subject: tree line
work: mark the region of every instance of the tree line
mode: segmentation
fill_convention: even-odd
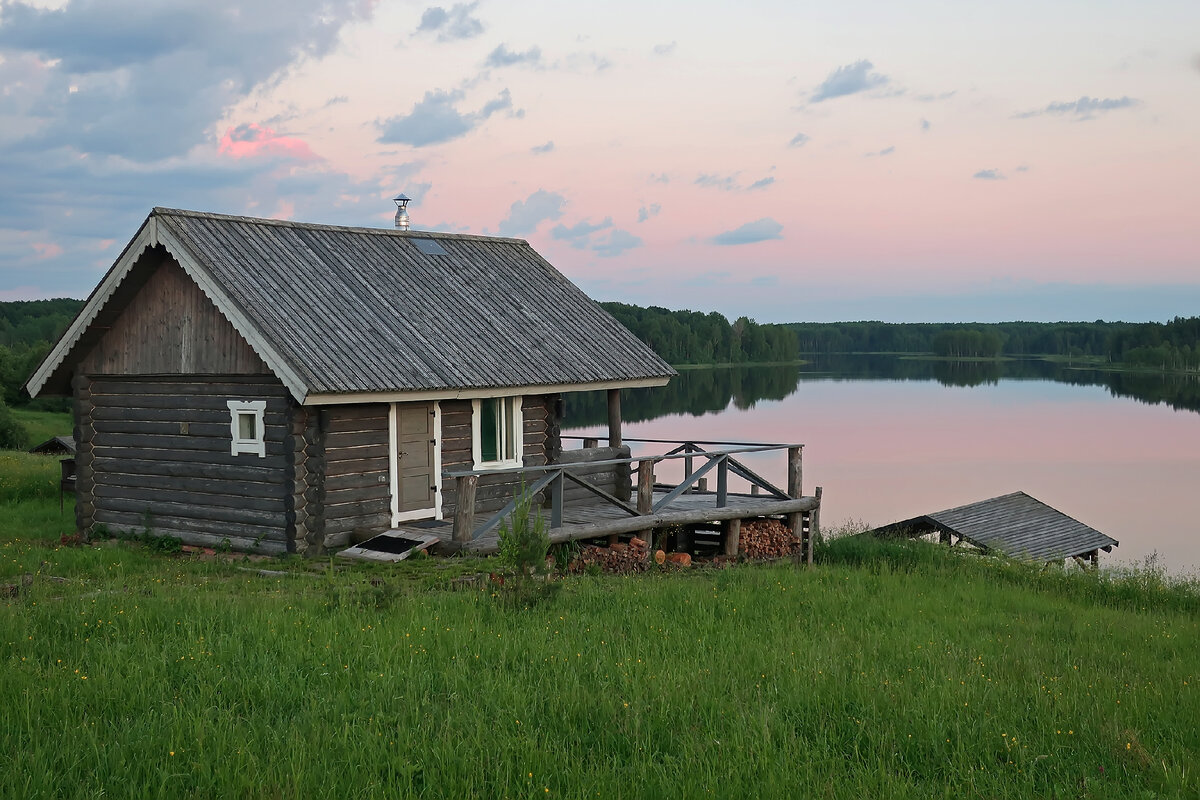
[[[799,358],[797,337],[787,325],[761,324],[743,316],[730,323],[726,317],[716,312],[703,313],[685,310],[674,311],[656,306],[645,307],[615,302],[605,302],[600,305],[670,364],[726,364],[792,362]]]
[[[12,406],[29,406],[43,410],[68,410],[70,401],[62,397],[31,400],[22,387],[26,381],[82,307],[83,300],[60,298],[48,300],[0,302],[0,448],[18,448],[28,445],[26,432],[9,410]]]
[[[1110,355],[1113,337],[1138,326],[1132,323],[1096,321],[1089,322],[920,323],[893,323],[873,321],[825,323],[794,323],[790,325],[798,337],[800,351],[806,353],[926,353],[972,357],[996,355],[1045,355],[1106,357]]]

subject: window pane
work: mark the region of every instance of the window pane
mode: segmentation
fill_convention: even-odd
[[[244,440],[253,440],[257,439],[256,422],[256,415],[253,413],[238,413],[238,423],[239,439]]]
[[[486,398],[481,401],[480,408],[480,456],[482,462],[493,462],[500,460],[500,415],[501,409],[499,401],[494,398]]]
[[[504,406],[502,418],[502,422],[504,433],[504,458],[510,460],[516,458],[513,450],[515,437],[513,427],[513,423],[514,417],[513,413],[514,403],[514,398],[509,397],[504,399]]]

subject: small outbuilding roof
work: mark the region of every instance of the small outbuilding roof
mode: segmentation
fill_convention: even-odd
[[[1085,555],[1097,550],[1111,551],[1119,542],[1023,492],[1019,491],[986,500],[897,522],[872,530],[877,535],[921,535],[935,531],[954,535],[980,548],[999,552],[1012,557],[1036,561],[1049,561]]]
[[[28,452],[36,454],[50,455],[75,454],[77,449],[75,438],[68,436],[55,436],[31,448]]]
[[[163,248],[173,257],[300,402],[357,402],[418,394],[430,397],[461,395],[464,391],[540,387],[547,391],[663,385],[676,372],[522,240],[430,232],[332,226],[155,208],[63,337],[27,384],[33,396],[48,385],[61,391],[69,378],[72,351],[87,337],[89,327],[148,249]]]

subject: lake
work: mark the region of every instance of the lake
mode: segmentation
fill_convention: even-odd
[[[864,524],[872,527],[1020,490],[1117,539],[1121,546],[1101,556],[1101,564],[1137,563],[1157,552],[1160,565],[1174,573],[1197,573],[1200,557],[1195,511],[1200,505],[1200,382],[1194,377],[1112,374],[1035,361],[966,364],[876,356],[838,356],[800,366],[687,369],[666,388],[623,392],[624,435],[629,438],[696,439],[804,443],[804,493],[823,486],[822,525],[826,530]],[[600,430],[607,420],[603,395],[567,395],[567,435]],[[744,459],[750,467],[779,484],[786,482],[784,456],[772,454]],[[660,471],[659,479],[678,480],[680,466]]]

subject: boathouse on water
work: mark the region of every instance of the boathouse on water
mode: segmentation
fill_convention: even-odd
[[[562,529],[563,475],[544,477],[553,465],[582,463],[575,472],[590,473],[589,486],[573,486],[574,496],[595,497],[648,523],[669,521],[691,490],[629,506],[632,459],[621,439],[620,389],[665,385],[675,371],[521,240],[400,230],[340,227],[155,208],[27,384],[30,395],[72,394],[75,412],[77,520],[79,530],[142,528],[179,537],[186,543],[249,550],[314,554],[348,546],[403,525],[441,526],[465,545],[496,524],[473,530],[474,514],[503,512],[518,487],[540,478],[556,504],[553,524]],[[563,392],[608,390],[609,446],[564,450],[560,433]],[[799,447],[793,447],[792,497],[762,480],[780,514],[814,510],[817,502],[799,503]],[[679,455],[717,465],[720,478],[748,472],[728,455],[693,455],[702,449],[689,444]],[[731,512],[727,488],[722,483],[713,520],[752,516],[769,500],[744,501],[746,512]]]

